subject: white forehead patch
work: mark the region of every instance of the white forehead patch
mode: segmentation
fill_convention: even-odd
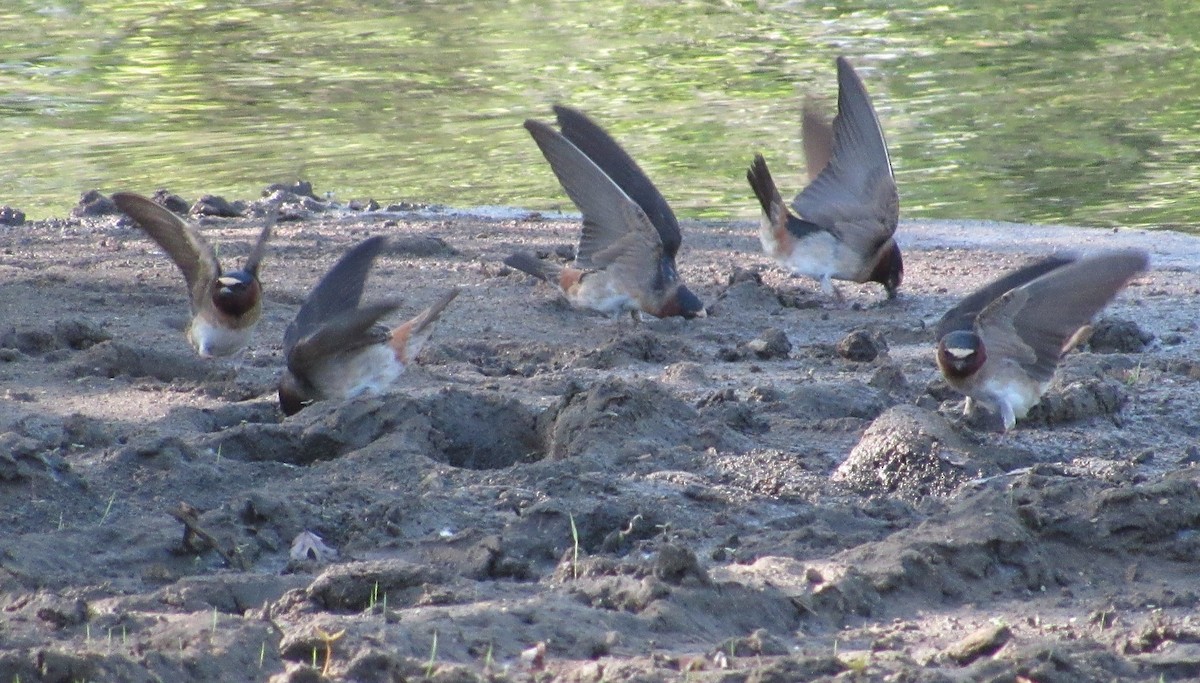
[[[974,355],[975,351],[974,349],[955,347],[947,347],[946,349],[947,353],[957,359],[961,360]]]
[[[241,282],[237,278],[229,277],[221,277],[216,280],[221,285],[227,287],[231,287],[240,283]]]

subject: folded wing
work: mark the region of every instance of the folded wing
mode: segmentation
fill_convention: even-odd
[[[391,300],[341,312],[317,326],[315,330],[297,340],[287,353],[287,368],[298,377],[307,377],[312,368],[322,360],[335,354],[351,351],[372,344],[384,343],[390,339],[390,332],[384,327],[376,324],[380,319],[396,310],[400,305],[400,301]]]

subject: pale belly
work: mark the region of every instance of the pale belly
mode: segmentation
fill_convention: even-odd
[[[399,378],[404,372],[404,366],[396,360],[393,350],[388,345],[376,344],[339,357],[336,361],[322,365],[311,373],[310,382],[318,388],[326,399],[347,399],[365,393],[377,393],[382,391]]]
[[[635,311],[641,308],[637,300],[621,287],[600,272],[583,279],[578,286],[568,293],[568,298],[573,305],[607,314],[616,314],[626,311]]]
[[[862,266],[860,257],[827,232],[815,232],[800,240],[792,239],[794,246],[788,249],[775,238],[773,231],[768,231],[765,225],[760,227],[759,237],[765,252],[772,256],[782,265],[793,273],[821,280],[826,279],[853,280],[857,277]]]
[[[188,331],[188,340],[201,357],[226,356],[236,353],[247,346],[250,342],[253,334],[253,326],[233,330],[217,326],[200,317],[195,317]]]
[[[1013,416],[1017,419],[1024,418],[1032,407],[1038,404],[1041,397],[1049,385],[1048,381],[1041,383],[1030,381],[1019,367],[1013,367],[1001,372],[995,373],[977,389],[977,398],[997,409],[1001,403],[1007,404],[1012,410]]]

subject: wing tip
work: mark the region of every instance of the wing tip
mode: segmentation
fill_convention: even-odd
[[[839,86],[843,88],[845,84],[850,84],[865,92],[865,88],[863,83],[855,68],[844,55],[840,55],[835,59],[837,71]]]
[[[1148,251],[1140,248],[1129,248],[1116,251],[1116,255],[1121,261],[1125,265],[1135,274],[1148,271],[1151,265],[1151,259]]]
[[[532,135],[536,138],[539,133],[547,129],[552,130],[548,124],[533,118],[526,118],[523,123],[523,127]]]
[[[581,110],[561,103],[553,103],[552,109],[559,121],[561,126],[563,118],[569,118],[588,119]]]

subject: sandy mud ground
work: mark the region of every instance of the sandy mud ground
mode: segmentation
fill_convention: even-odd
[[[760,254],[752,224],[685,223],[680,270],[712,314],[705,320],[614,320],[568,308],[545,286],[499,262],[518,247],[568,257],[578,229],[576,221],[537,215],[474,217],[435,209],[349,210],[291,197],[265,263],[266,313],[255,343],[241,358],[198,360],[176,328],[187,313],[182,279],[173,264],[129,222],[105,214],[0,227],[0,682],[21,681],[801,681],[814,680],[1015,681],[1193,680],[1200,676],[1199,344],[1196,320],[1200,239],[1174,234],[988,224],[903,222],[899,234],[908,272],[898,300],[888,304],[878,286],[843,285],[844,303],[827,300],[813,282],[788,277]],[[1055,249],[1096,249],[1139,245],[1151,251],[1154,271],[1136,280],[1105,313],[1088,347],[1068,357],[1043,407],[1007,436],[961,420],[962,402],[937,379],[930,327],[959,297],[1000,272]],[[318,405],[283,420],[274,396],[283,330],[312,286],[345,249],[374,233],[396,238],[373,272],[366,299],[400,294],[407,318],[454,284],[462,287],[416,367],[386,395]],[[260,225],[252,218],[204,218],[203,229],[226,260],[245,257]],[[293,540],[308,531],[328,547],[291,557]]]

